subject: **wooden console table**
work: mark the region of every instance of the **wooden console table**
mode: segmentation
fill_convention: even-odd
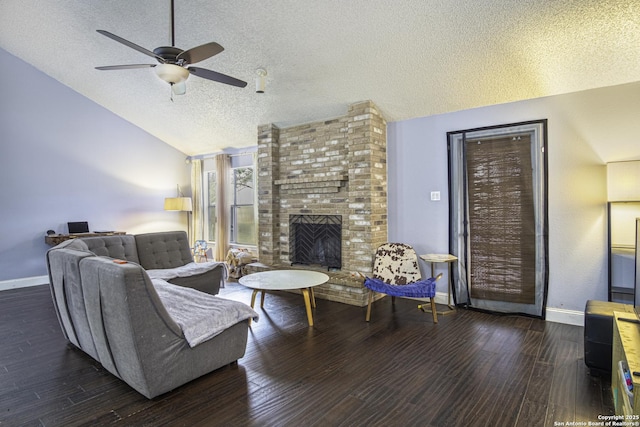
[[[67,240],[78,238],[87,237],[105,236],[120,235],[124,235],[127,233],[125,232],[112,231],[114,232],[93,232],[87,233],[65,234],[61,234],[49,235],[45,236],[45,243],[51,246],[57,245]]]
[[[640,418],[640,372],[640,324],[636,313],[628,313],[614,312],[611,388],[615,412],[616,415],[625,416],[624,420],[637,422]],[[627,377],[633,385],[633,391],[629,392],[623,373],[627,373]]]

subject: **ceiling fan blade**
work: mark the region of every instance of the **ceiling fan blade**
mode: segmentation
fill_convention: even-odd
[[[119,70],[128,69],[147,68],[154,67],[157,65],[155,64],[127,64],[125,65],[103,66],[95,67],[95,69],[100,70]]]
[[[159,62],[166,63],[165,59],[157,55],[153,52],[123,38],[104,30],[95,30],[99,33],[131,48],[151,57],[156,58]]]
[[[225,49],[222,46],[215,42],[204,44],[187,50],[177,55],[177,60],[184,59],[185,63],[191,64],[196,63],[211,57],[220,53]]]
[[[245,82],[230,76],[210,70],[202,68],[196,67],[188,67],[187,69],[193,74],[199,77],[222,83],[243,88],[248,84]]]

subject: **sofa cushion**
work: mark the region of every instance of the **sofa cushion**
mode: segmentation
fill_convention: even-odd
[[[142,267],[147,270],[158,269],[168,269],[182,266],[194,261],[188,241],[186,232],[182,231],[173,231],[169,232],[160,232],[134,235],[138,252],[139,262]]]
[[[83,349],[92,357],[97,358],[92,336],[86,315],[84,295],[81,283],[81,277],[79,267],[80,261],[88,257],[93,258],[94,254],[88,251],[74,249],[74,247],[82,247],[78,243],[74,242],[52,248],[47,253],[47,262],[50,280],[50,288],[60,322],[64,333],[71,343]]]
[[[87,245],[88,250],[99,256],[104,256],[117,259],[123,259],[131,262],[140,263],[136,246],[136,241],[133,235],[114,235],[112,236],[102,236],[82,238],[82,241]]]
[[[225,263],[213,262],[197,263],[191,262],[183,266],[167,269],[156,269],[146,270],[151,279],[159,279],[164,280],[174,285],[181,286],[197,290],[212,295],[218,294],[220,287],[224,287],[224,282],[227,277]]]
[[[146,395],[148,378],[145,378],[143,366],[146,360],[152,360],[158,349],[155,345],[160,343],[159,336],[174,351],[183,338],[180,328],[171,318],[164,308],[150,280],[141,267],[133,263],[119,264],[108,258],[102,257],[93,257],[82,260],[80,264],[81,281],[86,301],[86,313],[97,351],[97,360],[110,372],[122,379],[137,390]]]
[[[88,247],[82,238],[76,238],[74,239],[70,239],[63,242],[54,247],[56,249],[71,249],[79,251],[85,251],[85,252],[89,251]]]
[[[175,268],[155,269],[147,269],[147,273],[151,279],[158,279],[167,281],[179,277],[189,277],[202,274],[212,269],[224,266],[226,264],[213,261],[212,262],[198,263],[192,262]]]

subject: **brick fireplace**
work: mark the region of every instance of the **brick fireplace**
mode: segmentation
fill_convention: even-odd
[[[350,105],[346,116],[281,129],[272,124],[261,125],[258,130],[258,189],[259,233],[258,252],[260,263],[272,268],[311,268],[324,271],[331,277],[328,283],[316,288],[316,297],[361,306],[366,305],[367,293],[362,286],[362,281],[355,273],[371,273],[373,253],[378,246],[387,240],[386,123],[371,100]],[[318,266],[291,266],[290,217],[300,215],[323,216],[341,216],[341,270]]]
[[[300,215],[289,215],[289,260],[292,264],[325,266],[329,270],[340,270],[342,265],[342,215],[312,215],[302,214]]]

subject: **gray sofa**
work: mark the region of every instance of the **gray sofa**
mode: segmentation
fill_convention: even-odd
[[[130,235],[120,235],[83,238],[75,241],[75,246],[85,244],[87,250],[97,255],[120,259],[139,264],[150,274],[151,278],[162,278],[174,284],[191,288],[214,295],[217,294],[226,277],[226,268],[224,263],[209,262],[207,263],[195,264],[192,255],[186,232],[180,231],[172,231]]]
[[[186,242],[186,232],[154,233],[135,236],[112,236],[69,240],[47,251],[47,263],[53,300],[63,332],[70,342],[101,363],[103,367],[149,399],[158,396],[209,372],[236,361],[245,354],[249,320],[258,316],[248,305],[211,295],[218,291],[224,267],[212,264],[210,270],[221,269],[214,285],[211,280],[201,281],[207,271],[193,271],[194,266],[189,266],[190,251],[186,252],[182,241]],[[158,276],[167,276],[166,270],[171,270],[170,276],[179,283],[170,283],[161,277],[149,277],[154,270],[159,270]]]

